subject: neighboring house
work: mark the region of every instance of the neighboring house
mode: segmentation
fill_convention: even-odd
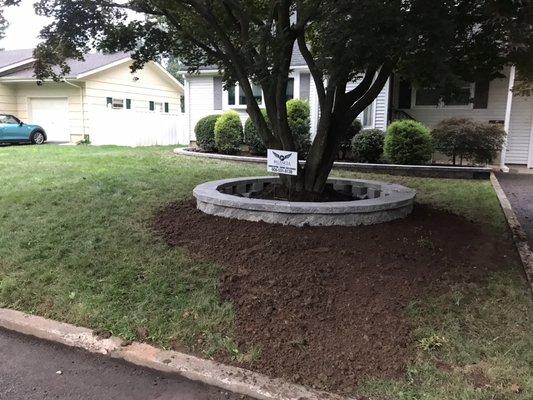
[[[514,84],[513,69],[508,69],[504,72],[507,77],[490,82],[466,84],[462,98],[456,100],[451,104],[443,104],[431,90],[416,90],[407,82],[393,75],[370,107],[358,117],[366,128],[376,128],[384,130],[394,119],[412,118],[432,127],[444,119],[454,117],[471,118],[482,121],[503,124],[508,134],[507,149],[502,152],[501,163],[504,169],[506,163],[524,165],[533,168],[533,97],[513,96],[510,90]],[[228,110],[235,110],[239,112],[243,122],[248,118],[238,86],[224,91],[221,77],[216,67],[204,67],[196,74],[185,74],[185,81],[187,130],[191,141],[195,141],[194,128],[198,120],[207,115],[221,113]],[[311,130],[313,136],[316,132],[319,113],[316,89],[307,66],[296,47],[293,54],[289,86],[287,97],[309,100],[311,111]],[[256,87],[256,96],[261,100],[261,89]],[[349,85],[347,89],[351,89],[354,85]]]
[[[109,144],[135,146],[188,143],[182,110],[183,86],[158,63],[150,62],[143,69],[132,74],[129,68],[133,61],[127,53],[118,53],[106,55],[95,53],[85,55],[85,61],[69,60],[70,72],[61,82],[39,81],[34,78],[32,49],[22,50],[0,51],[0,112],[13,114],[23,121],[44,126],[50,142],[76,142],[88,136],[92,144]]]

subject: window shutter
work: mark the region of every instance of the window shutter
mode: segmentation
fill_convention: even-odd
[[[169,104],[170,103],[166,102],[164,104],[164,111],[165,113],[169,113]]]
[[[305,100],[310,100],[310,85],[311,75],[308,73],[301,73],[300,76],[300,99]]]
[[[126,109],[131,109],[131,99],[126,99]]]
[[[111,98],[113,97],[106,97],[106,106],[108,107],[112,106],[113,99]]]
[[[410,109],[411,107],[412,96],[411,89],[411,82],[403,79],[400,79],[399,85],[399,89],[398,108],[403,109]]]
[[[154,111],[155,109],[155,105],[154,101],[149,101],[149,109],[150,111]]]
[[[223,98],[223,82],[222,77],[216,76],[214,77],[213,78],[213,109],[216,110],[222,110]]]
[[[475,109],[486,109],[488,106],[488,102],[490,82],[488,81],[475,82],[475,89],[473,107]]]

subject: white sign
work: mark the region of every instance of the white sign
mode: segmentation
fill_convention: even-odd
[[[267,164],[267,171],[279,174],[292,175],[297,176],[298,158],[298,152],[292,152],[277,150],[268,149]]]

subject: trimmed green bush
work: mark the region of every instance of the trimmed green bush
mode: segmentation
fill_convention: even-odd
[[[504,128],[499,125],[474,121],[470,119],[452,118],[441,121],[434,129],[432,133],[435,149],[450,157],[454,165],[457,163],[457,157],[462,166],[464,160],[469,160],[473,162],[482,164],[487,163],[492,163],[503,146],[505,134]]]
[[[356,135],[352,140],[352,150],[358,162],[375,163],[380,161],[383,155],[384,147],[385,133],[378,129],[367,129]]]
[[[256,128],[251,118],[248,118],[245,124],[244,129],[244,143],[249,146],[251,153],[255,155],[266,155],[267,149],[262,140],[259,136]],[[268,125],[271,126],[265,109],[262,112],[266,120]]]
[[[430,131],[426,126],[418,122],[411,120],[401,120],[393,123],[388,127],[384,145],[384,153],[386,158],[391,162],[397,164],[418,165],[427,163],[431,160],[433,151],[432,139]]]
[[[243,129],[239,114],[234,111],[230,111],[221,115],[215,123],[215,145],[219,152],[225,154],[233,154],[238,152],[242,143]]]
[[[356,118],[351,125],[345,133],[340,143],[341,159],[346,159],[346,155],[352,148],[352,141],[355,136],[360,133],[363,127],[361,122]]]
[[[196,125],[194,130],[196,137],[196,142],[199,147],[207,152],[211,152],[216,151],[215,139],[215,135],[214,131],[216,122],[220,115],[211,115],[203,118],[198,121]]]
[[[296,142],[297,151],[299,152],[299,157],[305,157],[308,153],[311,145],[310,134],[310,109],[309,102],[297,99],[292,99],[287,102],[287,109],[289,126],[292,134]]]

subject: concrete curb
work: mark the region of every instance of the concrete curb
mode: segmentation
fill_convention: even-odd
[[[419,177],[447,178],[452,179],[466,179],[489,180],[492,169],[488,167],[470,167],[448,166],[422,165],[404,165],[382,164],[373,164],[335,161],[334,165],[334,169],[349,170],[372,173],[381,173],[386,174]],[[187,148],[175,148],[174,154],[193,157],[213,159],[227,161],[233,161],[260,164],[266,164],[266,158],[262,157],[239,156],[199,152],[191,151]],[[301,164],[305,164],[305,161],[300,161]]]
[[[176,374],[191,380],[200,382],[226,390],[264,400],[351,400],[337,395],[311,389],[298,385],[289,383],[279,379],[273,379],[261,374],[176,352],[163,350],[150,345],[136,342],[129,344],[116,337],[100,339],[89,329],[30,315],[17,311],[0,308],[0,327],[13,331],[69,346],[83,349],[92,353],[103,354],[113,358],[121,359],[134,364],[163,372]]]
[[[505,215],[509,227],[513,235],[514,241],[521,259],[527,279],[528,280],[531,292],[533,295],[533,252],[529,245],[527,236],[516,216],[512,207],[495,174],[491,174],[491,182],[496,193],[502,209]]]

